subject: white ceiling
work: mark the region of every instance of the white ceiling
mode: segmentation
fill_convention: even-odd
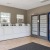
[[[40,2],[40,0],[0,0],[0,5],[3,5],[13,7],[23,9],[27,10],[30,9],[34,8],[45,5],[50,4],[50,0],[45,2]]]

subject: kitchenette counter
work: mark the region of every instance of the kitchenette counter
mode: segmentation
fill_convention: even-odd
[[[0,26],[0,41],[3,40],[11,39],[16,38],[28,36],[30,36],[30,24],[24,25],[26,24],[23,24],[19,26],[19,24],[17,24],[12,26],[8,25],[9,26],[5,25],[7,26]]]

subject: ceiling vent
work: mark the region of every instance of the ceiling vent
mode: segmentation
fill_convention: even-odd
[[[42,2],[46,2],[50,0],[48,0],[39,0]]]

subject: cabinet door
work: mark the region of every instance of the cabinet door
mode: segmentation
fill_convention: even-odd
[[[0,25],[0,36],[3,35],[3,29]]]
[[[0,26],[0,41],[3,40],[4,40],[4,34],[2,26]]]
[[[38,16],[32,16],[32,34],[34,35],[38,35],[38,30],[39,32],[38,25]]]
[[[13,31],[11,26],[3,26],[4,32],[4,40],[10,39],[14,36],[11,35],[13,35]]]
[[[8,34],[6,35],[13,34],[13,31],[11,26],[5,26],[3,27],[4,31],[4,35],[5,35]]]
[[[40,36],[44,37],[45,39],[47,36],[47,15],[45,13],[44,15],[40,15]]]

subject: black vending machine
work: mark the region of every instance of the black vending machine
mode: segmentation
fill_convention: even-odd
[[[48,13],[49,21],[49,30],[48,39],[50,42],[50,12]]]

